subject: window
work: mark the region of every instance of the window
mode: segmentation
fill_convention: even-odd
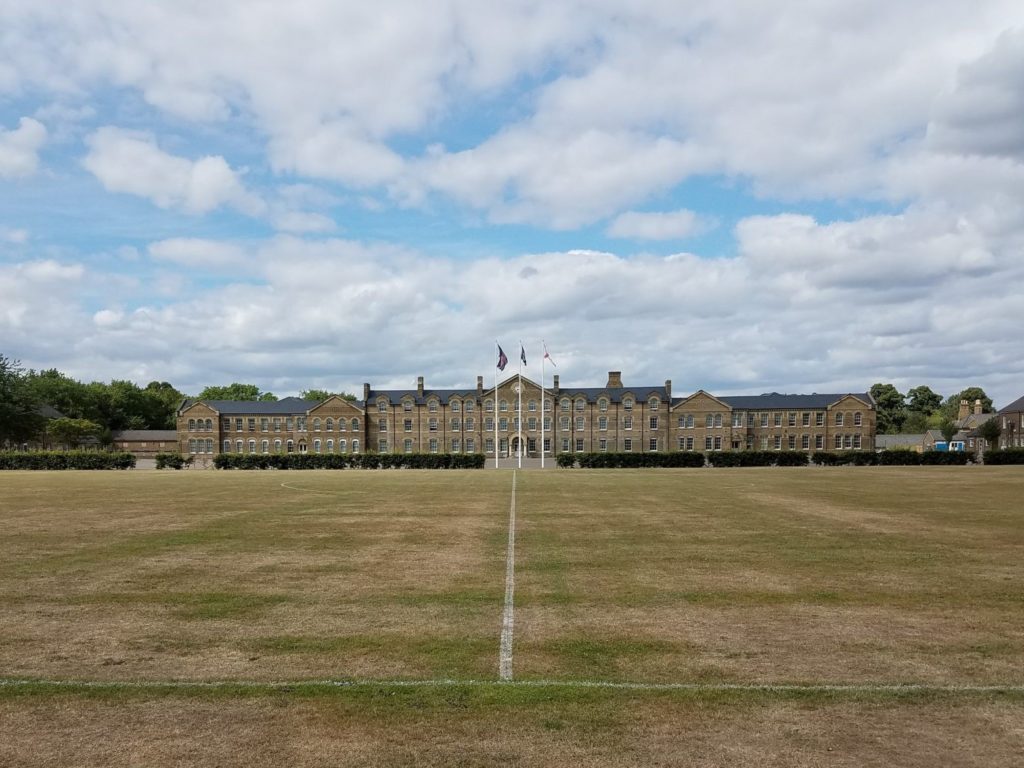
[[[520,403],[519,398],[517,398],[512,402],[513,410],[514,412],[518,413],[520,409]]]
[[[805,434],[801,438],[801,448],[804,450],[809,450],[810,446],[810,436]]]
[[[853,449],[853,435],[849,434],[845,436],[845,448],[849,449]]]
[[[563,438],[561,442],[561,452],[569,452],[570,448],[570,442],[568,438]]]
[[[243,432],[243,418],[239,417],[236,417],[235,422],[235,427],[236,427],[235,431],[239,432]]]
[[[411,418],[405,418],[403,421],[403,428],[404,432],[412,433],[413,421]]]
[[[404,453],[409,454],[413,453],[413,440],[408,438],[404,440],[403,448],[404,446]]]
[[[326,453],[334,453],[334,440],[329,438],[326,442]]]
[[[634,402],[632,398],[625,398],[623,401],[623,406],[624,410],[628,412],[633,410]]]
[[[487,399],[484,403],[484,407],[485,413],[493,413],[494,409],[494,405],[493,400]]]
[[[430,417],[428,424],[428,428],[430,432],[437,432],[439,424],[437,417]]]
[[[782,423],[782,413],[774,413],[774,427],[781,427]]]
[[[774,435],[774,450],[781,450],[781,435]]]
[[[768,450],[769,440],[768,436],[761,436],[761,450]]]
[[[575,451],[579,453],[584,452],[584,439],[578,437],[575,442]]]
[[[454,437],[451,441],[451,449],[452,453],[459,453],[461,450],[461,446],[460,439]]]
[[[575,431],[584,431],[585,427],[585,417],[580,416],[575,419]]]
[[[402,400],[403,410],[410,413],[413,409],[413,401],[410,397]]]
[[[358,439],[352,439],[351,449],[353,454],[358,454],[359,452],[360,444]],[[386,447],[386,440],[385,445]]]
[[[737,428],[741,428],[743,425],[743,412],[734,412],[732,415],[732,427]]]
[[[855,412],[853,416],[853,422],[854,426],[858,427],[862,426],[862,416],[861,412]]]
[[[377,402],[377,408],[379,413],[387,413],[389,406],[389,402],[384,399],[379,399]]]
[[[823,435],[815,435],[815,448],[821,450],[824,446],[824,439]]]
[[[474,412],[474,402],[471,400],[467,400],[464,405],[464,413],[470,413]]]
[[[563,398],[560,402],[560,409],[562,412],[566,412],[570,411],[571,407],[570,400],[567,398]]]
[[[623,417],[623,430],[633,430],[633,417],[630,415],[628,415]]]
[[[677,421],[677,428],[681,429],[685,428],[686,417],[683,415],[679,415]]]
[[[452,400],[449,405],[451,412],[456,413],[460,412],[461,408],[461,402],[457,400]]]
[[[293,418],[289,416],[290,417],[286,417],[285,423],[285,427],[287,432],[293,432]],[[249,430],[252,431],[254,430]]]
[[[188,431],[192,432],[196,431],[196,420],[194,419],[189,419],[188,424]]]
[[[760,413],[760,427],[767,427],[768,425],[769,413]]]
[[[322,424],[321,419],[317,417],[318,418],[314,418],[313,423],[314,431],[317,432],[321,431]]]
[[[649,439],[649,451],[654,452],[658,451],[658,438],[653,437]]]
[[[507,400],[502,399],[499,403],[499,412],[508,412],[508,404]]]
[[[490,454],[494,454],[494,442],[493,438],[485,438],[485,453]]]
[[[551,417],[546,415],[543,419],[543,431],[551,431]]]
[[[552,412],[552,400],[547,398],[544,402],[543,409],[545,413]]]
[[[788,418],[787,422],[788,426],[792,427],[796,426],[796,418],[797,416],[795,412],[788,412]]]
[[[475,439],[470,438],[466,440],[466,452],[471,453],[475,453]]]
[[[261,453],[266,454],[269,452],[269,442],[266,438],[261,441]]]
[[[819,427],[824,426],[824,421],[825,415],[822,411],[815,414],[815,425]]]
[[[314,439],[313,443],[314,449],[314,453],[321,454],[321,439]]]
[[[633,444],[632,438],[624,438],[623,443],[623,448],[625,452],[632,452],[632,442]]]
[[[714,414],[714,428],[721,428],[723,424],[722,414]]]
[[[237,453],[242,453],[243,451],[243,447],[244,443],[243,440],[239,439],[240,440],[236,440],[235,448]]]
[[[378,453],[388,453],[388,440],[383,438],[378,439]]]
[[[518,432],[520,429],[520,420],[518,416],[515,416],[512,421],[512,430]]]
[[[649,416],[649,428],[652,430],[658,430],[658,416]]]
[[[346,453],[347,444],[345,439],[339,439],[338,444],[338,449],[339,453]],[[357,441],[353,441],[354,443]]]
[[[709,436],[705,436],[705,450],[710,451],[713,447],[713,438]]]
[[[607,439],[601,438],[599,441],[599,452],[607,452]]]
[[[358,418],[353,418],[351,421],[351,428],[354,432],[359,430],[360,426],[360,422]],[[358,441],[353,441],[353,452],[356,452],[356,446],[358,445]]]
[[[494,421],[493,417],[486,417],[484,424],[485,431],[491,432],[494,431]]]
[[[527,449],[528,453],[535,453],[537,449],[536,444],[536,438],[529,437],[531,438],[527,438]]]
[[[536,412],[537,410],[537,402],[534,400],[530,400],[528,403],[528,411],[531,412]]]
[[[683,437],[679,437],[678,440],[678,450],[682,451],[685,450],[685,440],[687,440]]]
[[[287,442],[286,446],[286,450],[289,454],[294,452],[294,441],[290,439]]]
[[[598,420],[598,429],[602,431],[607,431],[608,421],[607,416],[600,416]]]
[[[388,431],[387,427],[387,423],[386,419],[381,419],[378,423],[378,431],[383,433]]]
[[[274,432],[281,432],[281,417],[274,417],[273,424]]]
[[[860,434],[855,434],[853,437],[853,449],[860,450],[862,446],[862,438]]]
[[[575,401],[575,409],[578,413],[585,409],[586,400],[580,398]]]
[[[840,450],[843,446],[843,436],[840,434],[835,434],[835,448]]]
[[[686,450],[691,451],[694,449],[694,439],[691,435],[686,438]]]
[[[500,417],[499,420],[499,431],[508,431],[508,427],[509,421],[507,417]]]
[[[465,420],[465,430],[470,432],[475,429],[475,421],[473,417],[467,417]]]
[[[543,449],[546,454],[551,452],[551,438],[544,438],[543,443]]]
[[[296,427],[297,431],[302,432],[307,432],[307,420],[305,416],[300,416],[296,418]]]
[[[231,453],[231,440],[227,439],[223,441],[222,448],[223,453]]]
[[[660,407],[660,401],[658,397],[653,397],[648,400],[648,407],[650,411],[658,411]]]
[[[714,439],[714,450],[720,451],[722,447],[722,440],[721,436],[715,436]]]
[[[805,411],[802,415],[802,427],[810,427],[810,413]]]
[[[837,412],[835,415],[835,426],[841,427],[844,426],[844,414],[841,412]]]
[[[796,435],[788,435],[788,450],[794,450],[796,446]]]
[[[536,431],[537,427],[537,417],[528,417],[528,431]]]
[[[222,430],[226,432],[231,430],[231,418],[223,418],[222,421]]]
[[[281,453],[282,447],[282,441],[279,439],[275,439],[274,443],[274,447],[275,453]]]
[[[263,417],[260,421],[260,428],[262,432],[269,432],[269,418]]]
[[[434,413],[438,412],[439,404],[438,400],[432,398],[428,402],[428,410],[430,413]]]
[[[332,432],[334,429],[334,422],[333,418],[329,417],[325,421],[324,427],[325,431]]]
[[[189,450],[188,448],[190,454],[194,454],[197,453],[196,447],[197,448],[195,439],[190,439],[188,442]]]
[[[713,414],[707,414],[705,420],[706,424],[705,425],[707,429],[713,428],[714,422],[714,418]]]
[[[461,423],[459,418],[450,418],[450,431],[455,432],[460,431]]]
[[[598,401],[598,407],[601,412],[606,412],[608,409],[608,402],[609,402],[607,398],[602,397]]]

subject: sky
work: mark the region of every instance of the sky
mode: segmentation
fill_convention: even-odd
[[[142,3],[132,0],[85,0],[71,4],[0,0],[0,353],[36,370],[55,367],[83,380],[168,381],[192,395],[208,385],[247,381],[282,396],[313,388],[360,393],[364,382],[383,387],[474,386],[477,374],[493,380],[496,340],[515,361],[522,341],[529,361],[524,374],[538,380],[543,339],[565,386],[602,386],[609,370],[621,370],[626,386],[673,382],[673,393],[849,392],[890,381],[903,391],[925,383],[945,396],[978,384],[1001,406],[1024,392],[1024,4],[999,0],[820,0],[816,2],[554,0],[345,2],[333,0]]]

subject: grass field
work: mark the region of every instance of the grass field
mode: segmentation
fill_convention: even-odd
[[[1024,474],[1015,467],[880,468],[517,472],[513,682],[497,682],[513,474],[509,472],[3,473],[0,484],[0,764],[419,765],[1019,765],[1024,740]]]

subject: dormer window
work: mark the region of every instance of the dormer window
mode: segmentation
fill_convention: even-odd
[[[648,402],[648,406],[649,410],[654,411],[659,410],[660,406],[660,400],[656,397],[651,397]]]
[[[386,399],[381,399],[377,401],[378,412],[382,413],[386,413],[389,407],[389,403]]]
[[[632,398],[625,398],[623,401],[623,407],[625,411],[632,411],[634,406],[634,402]]]

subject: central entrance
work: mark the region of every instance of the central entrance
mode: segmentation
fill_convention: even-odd
[[[518,458],[521,454],[522,442],[518,435],[512,437],[510,442],[511,448],[511,455]],[[525,452],[521,455],[526,456]]]

